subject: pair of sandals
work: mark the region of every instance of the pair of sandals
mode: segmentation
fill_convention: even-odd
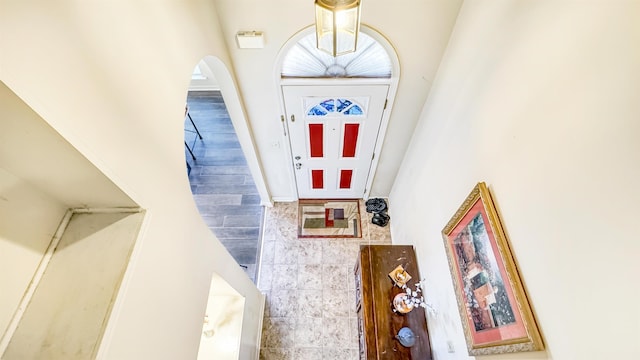
[[[374,213],[372,219],[372,223],[378,226],[383,227],[387,225],[391,217],[387,213],[387,204],[384,199],[380,198],[374,198],[366,201],[365,203],[366,207],[366,211],[370,213]]]

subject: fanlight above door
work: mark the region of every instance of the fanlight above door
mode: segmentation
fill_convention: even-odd
[[[370,36],[361,32],[359,36],[358,45],[356,52],[334,57],[317,49],[315,33],[310,33],[299,40],[287,53],[284,59],[281,73],[281,77],[308,78],[390,78],[392,73],[392,64],[388,54],[382,45]]]

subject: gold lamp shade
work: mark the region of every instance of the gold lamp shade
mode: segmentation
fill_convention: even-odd
[[[317,47],[335,57],[349,53],[354,52],[356,48],[360,23],[360,0],[315,0],[316,18],[316,25]]]

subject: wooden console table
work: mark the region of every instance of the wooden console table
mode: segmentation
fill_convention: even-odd
[[[356,307],[357,311],[361,360],[412,359],[428,360],[432,359],[430,343],[427,329],[425,313],[423,308],[417,308],[406,314],[396,314],[393,310],[392,300],[396,294],[403,292],[401,288],[395,286],[388,274],[400,264],[413,278],[406,284],[415,290],[415,283],[421,279],[417,267],[413,246],[380,245],[361,245],[357,262],[354,269],[356,282]],[[409,348],[402,346],[395,337],[402,327],[409,327],[417,337],[415,345]]]

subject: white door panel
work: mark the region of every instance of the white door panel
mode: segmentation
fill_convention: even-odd
[[[364,193],[380,126],[389,85],[305,86],[288,85],[283,87],[295,176],[299,198],[361,198]]]

